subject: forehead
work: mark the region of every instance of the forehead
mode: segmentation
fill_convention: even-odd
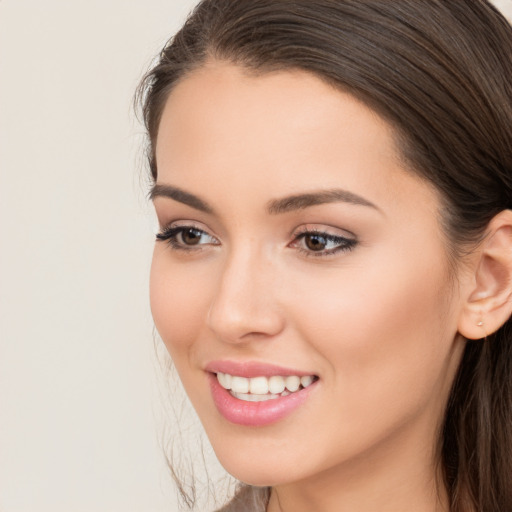
[[[234,65],[222,62],[211,62],[186,77],[172,91],[164,108],[156,145],[158,181],[196,190],[199,184],[206,192],[216,193],[221,202],[250,190],[252,196],[260,194],[262,198],[290,194],[314,188],[343,187],[363,196],[377,204],[387,192],[386,201],[393,200],[401,187],[422,187],[422,193],[433,194],[432,189],[413,174],[402,169],[392,127],[374,112],[352,96],[336,89],[310,73],[298,70],[289,70],[256,75]]]
[[[191,158],[198,159],[208,158],[211,164],[239,160],[265,161],[265,154],[275,162],[282,155],[305,157],[317,150],[335,146],[341,151],[344,147],[361,148],[370,140],[376,152],[385,153],[389,157],[395,154],[391,129],[375,114],[353,98],[336,90],[311,74],[300,71],[286,71],[254,76],[240,67],[225,63],[212,63],[195,71],[180,82],[170,95],[164,109],[156,144],[157,163],[160,172],[169,164],[177,165],[181,155],[187,154],[187,162],[190,171]],[[327,159],[331,152],[322,151]]]

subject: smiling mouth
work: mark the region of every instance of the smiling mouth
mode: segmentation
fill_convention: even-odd
[[[306,388],[319,379],[314,375],[298,376],[294,375],[282,376],[277,375],[269,377],[261,376],[249,378],[233,375],[226,373],[216,372],[218,383],[234,397],[240,400],[251,402],[261,402],[287,396],[293,394]]]

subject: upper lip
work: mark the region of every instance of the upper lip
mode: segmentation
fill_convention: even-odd
[[[249,378],[262,376],[266,377],[277,376],[299,376],[316,375],[311,372],[287,368],[280,366],[263,362],[251,361],[240,362],[227,360],[219,360],[210,362],[205,366],[205,370],[212,373],[224,373]]]

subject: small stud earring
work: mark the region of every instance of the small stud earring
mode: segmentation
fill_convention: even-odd
[[[477,326],[482,327],[483,325],[483,321],[479,321],[477,324]]]

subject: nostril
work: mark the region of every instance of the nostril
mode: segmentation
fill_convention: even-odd
[[[249,301],[235,300],[228,300],[227,296],[220,296],[211,306],[208,311],[206,321],[207,325],[216,335],[220,340],[232,343],[242,343],[266,341],[280,333],[283,329],[285,324],[284,319],[278,309],[268,304],[260,303],[256,300]]]

